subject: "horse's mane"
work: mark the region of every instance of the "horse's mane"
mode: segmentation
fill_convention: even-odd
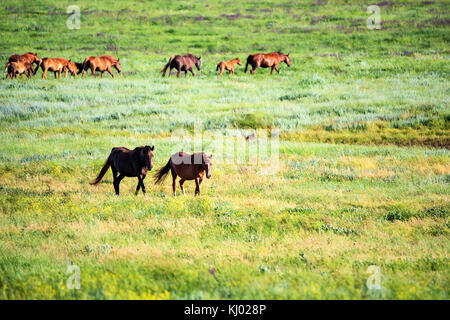
[[[188,53],[184,56],[190,56],[188,57],[195,58],[196,60],[200,59],[198,57],[190,53]]]
[[[118,62],[120,60],[112,56],[108,55],[105,55],[100,58],[103,58],[109,60],[114,63]]]

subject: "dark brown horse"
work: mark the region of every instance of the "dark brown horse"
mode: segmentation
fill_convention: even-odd
[[[252,69],[250,71],[252,75],[258,67],[267,68],[271,67],[271,75],[275,69],[279,74],[279,71],[277,67],[279,63],[284,62],[290,67],[290,61],[289,54],[284,54],[280,52],[272,52],[265,54],[261,53],[249,55],[247,59],[246,67],[244,72],[247,72],[248,65],[251,65]]]
[[[31,63],[31,64],[36,63],[37,65],[40,63],[40,60],[38,56],[37,57],[37,53],[28,52],[21,55],[17,55],[17,54],[10,56],[8,63],[14,62]],[[33,74],[35,74],[38,68],[38,65],[34,70],[32,67]],[[6,69],[5,67],[5,71],[6,73]]]
[[[187,180],[195,180],[196,185],[195,194],[200,194],[200,185],[205,174],[208,179],[211,177],[211,169],[212,165],[211,161],[212,155],[208,156],[204,152],[191,154],[181,152],[173,154],[165,166],[156,171],[155,176],[155,183],[158,184],[165,180],[166,177],[170,170],[172,177],[172,186],[174,195],[176,195],[176,179],[178,175],[180,178],[179,184],[184,195],[183,183]]]
[[[124,147],[113,148],[107,160],[96,179],[89,184],[97,185],[101,180],[109,168],[110,166],[113,174],[113,183],[116,195],[119,195],[119,184],[124,177],[138,177],[138,183],[135,194],[137,195],[140,188],[142,188],[143,195],[145,192],[145,187],[143,181],[145,179],[147,172],[151,170],[153,166],[153,154],[154,146],[147,146],[143,147],[138,147],[133,150],[130,150]]]
[[[177,55],[171,56],[168,63],[164,67],[161,72],[163,77],[164,77],[167,69],[169,68],[169,78],[172,69],[177,69],[177,77],[181,76],[180,75],[181,71],[184,71],[186,76],[188,71],[191,71],[192,76],[196,76],[193,70],[194,65],[200,72],[201,68],[201,57],[197,57],[191,54],[187,54],[183,56]]]
[[[96,70],[101,71],[101,78],[103,78],[105,70],[114,78],[112,71],[112,66],[117,70],[120,75],[121,73],[121,67],[119,59],[109,55],[105,55],[100,57],[91,56],[86,58],[83,63],[82,70],[82,76],[83,78],[89,68],[91,71],[91,75],[94,76]]]

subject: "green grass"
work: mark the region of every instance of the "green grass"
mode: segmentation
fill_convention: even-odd
[[[74,2],[38,1],[27,3],[4,1],[0,15],[0,62],[3,66],[11,54],[35,51],[41,57],[66,57],[78,62],[90,55],[113,54],[121,59],[123,77],[40,80],[41,70],[33,79],[0,80],[0,299],[449,299],[449,189],[450,175],[449,148],[449,2],[391,1],[381,7],[382,30],[366,29],[367,5],[362,1],[279,1],[201,2],[166,1],[163,7],[157,2],[76,1],[82,12],[80,30],[67,30],[65,9]],[[275,175],[260,175],[258,167],[214,162],[212,179],[202,182],[202,196],[194,197],[194,182],[185,182],[186,196],[172,196],[169,180],[157,187],[146,177],[147,195],[133,196],[138,179],[126,178],[121,182],[121,196],[114,196],[111,172],[96,188],[87,183],[97,174],[113,146],[155,145],[155,167],[163,166],[180,141],[171,138],[180,128],[192,133],[198,121],[204,130],[276,128],[280,129],[279,170]],[[258,69],[254,77],[243,73],[244,66],[238,67],[236,77],[218,77],[215,68],[219,61],[238,57],[244,62],[249,53],[276,51],[290,52],[292,66],[281,65],[279,74],[269,75],[269,69]],[[194,78],[161,78],[159,73],[170,55],[189,52],[202,56],[202,71]],[[66,286],[68,263],[81,267],[81,290],[69,290]],[[366,285],[369,265],[380,267],[382,291],[369,290]],[[205,151],[215,153],[214,141],[203,141]],[[240,12],[238,19],[228,16]]]

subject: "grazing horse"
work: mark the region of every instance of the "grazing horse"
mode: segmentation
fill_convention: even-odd
[[[42,77],[42,79],[47,79],[46,75],[47,71],[53,71],[54,73],[55,78],[56,78],[58,73],[58,78],[60,78],[63,70],[65,71],[65,78],[67,78],[68,68],[68,64],[72,61],[64,58],[43,58],[40,62],[38,67],[40,66],[43,72]]]
[[[101,180],[109,168],[110,166],[113,174],[113,183],[116,195],[119,195],[119,184],[124,177],[138,177],[138,183],[135,194],[137,195],[140,188],[142,188],[143,195],[145,192],[145,187],[143,181],[145,179],[147,172],[151,170],[153,166],[153,154],[154,146],[147,146],[143,147],[137,147],[133,150],[130,150],[124,147],[113,148],[107,160],[96,179],[89,184],[93,185],[97,185]],[[120,176],[117,176],[118,172]]]
[[[168,63],[164,67],[161,72],[163,77],[164,77],[167,69],[169,68],[169,78],[172,69],[177,69],[177,77],[181,76],[180,75],[181,71],[184,71],[186,76],[189,70],[194,77],[196,75],[193,71],[194,64],[199,72],[201,69],[201,57],[197,57],[191,54],[187,54],[183,56],[177,55],[171,56]]]
[[[16,54],[9,57],[8,63],[14,62],[31,63],[31,64],[35,63],[38,65],[34,71],[32,67],[33,74],[35,74],[38,68],[38,66],[40,62],[40,60],[36,53],[28,52],[22,55],[18,55]],[[5,71],[6,73],[6,69],[5,67]]]
[[[103,78],[105,70],[114,78],[112,71],[112,66],[117,70],[120,75],[121,73],[121,67],[119,59],[109,55],[105,55],[100,57],[91,56],[86,58],[83,63],[82,68],[82,76],[83,78],[87,71],[90,67],[92,76],[95,76],[95,71],[98,69],[101,73],[101,78]]]
[[[80,72],[81,74],[82,68],[82,63],[70,62],[65,68],[64,66],[64,70],[67,74],[68,70],[72,75],[73,76],[77,77]]]
[[[23,78],[23,74],[26,74],[28,78],[31,78],[31,76],[33,72],[33,67],[31,63],[27,62],[11,62],[6,65],[7,76],[6,74],[6,78],[7,80],[8,76],[12,79],[16,78],[18,73],[22,75]]]
[[[172,186],[174,195],[176,195],[176,179],[178,175],[180,178],[179,184],[183,194],[186,192],[184,192],[183,183],[187,180],[195,180],[196,186],[195,195],[200,194],[200,185],[203,179],[205,172],[208,179],[211,177],[211,168],[212,164],[211,161],[212,155],[208,156],[204,152],[191,154],[181,152],[173,154],[165,166],[156,171],[155,176],[155,184],[158,184],[164,181],[169,171],[171,171],[173,181]]]
[[[284,62],[290,67],[290,61],[289,54],[285,54],[278,52],[273,52],[266,54],[261,54],[263,53],[248,55],[246,66],[244,71],[246,74],[249,63],[252,67],[251,74],[254,74],[255,70],[259,67],[266,68],[270,67],[271,69],[270,74],[273,74],[273,70],[276,70],[279,74],[279,71],[277,67],[279,63]]]
[[[229,75],[231,72],[234,76],[235,74],[235,66],[236,64],[241,65],[241,62],[239,58],[236,58],[230,61],[223,61],[218,64],[216,70],[217,72],[220,68],[220,72],[219,75],[221,76],[223,75],[223,71],[226,70],[227,70]]]

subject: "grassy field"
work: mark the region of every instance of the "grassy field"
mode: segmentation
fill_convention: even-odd
[[[124,76],[41,80],[41,70],[33,79],[0,80],[0,299],[448,299],[450,274],[449,262],[450,156],[449,106],[450,54],[449,42],[450,6],[448,1],[381,1],[381,30],[369,30],[366,25],[368,1],[245,1],[165,1],[163,8],[158,2],[54,1],[2,1],[0,16],[0,65],[4,65],[11,54],[34,51],[41,57],[66,57],[78,62],[90,55],[111,54],[120,58]],[[215,161],[211,179],[202,183],[202,196],[194,197],[194,182],[185,182],[186,196],[172,196],[170,181],[155,187],[150,176],[146,177],[147,194],[134,196],[137,178],[124,178],[120,196],[115,196],[110,171],[96,188],[87,183],[97,174],[113,146],[155,145],[155,167],[163,166],[180,143],[171,137],[180,129],[192,133],[197,122],[202,130],[279,129],[279,164],[275,175],[262,175],[256,165]],[[254,77],[244,73],[241,65],[235,77],[217,77],[216,63],[238,57],[244,62],[249,53],[279,51],[290,53],[292,66],[280,65],[280,74],[269,75],[269,69],[258,69]],[[170,55],[190,52],[202,57],[202,69],[195,78],[161,78],[159,73]],[[66,26],[66,7],[74,3],[81,8],[81,29],[71,31]],[[81,289],[67,288],[68,265],[80,267]],[[381,290],[367,289],[370,265],[380,268]],[[213,141],[204,140],[203,150],[217,154]]]

